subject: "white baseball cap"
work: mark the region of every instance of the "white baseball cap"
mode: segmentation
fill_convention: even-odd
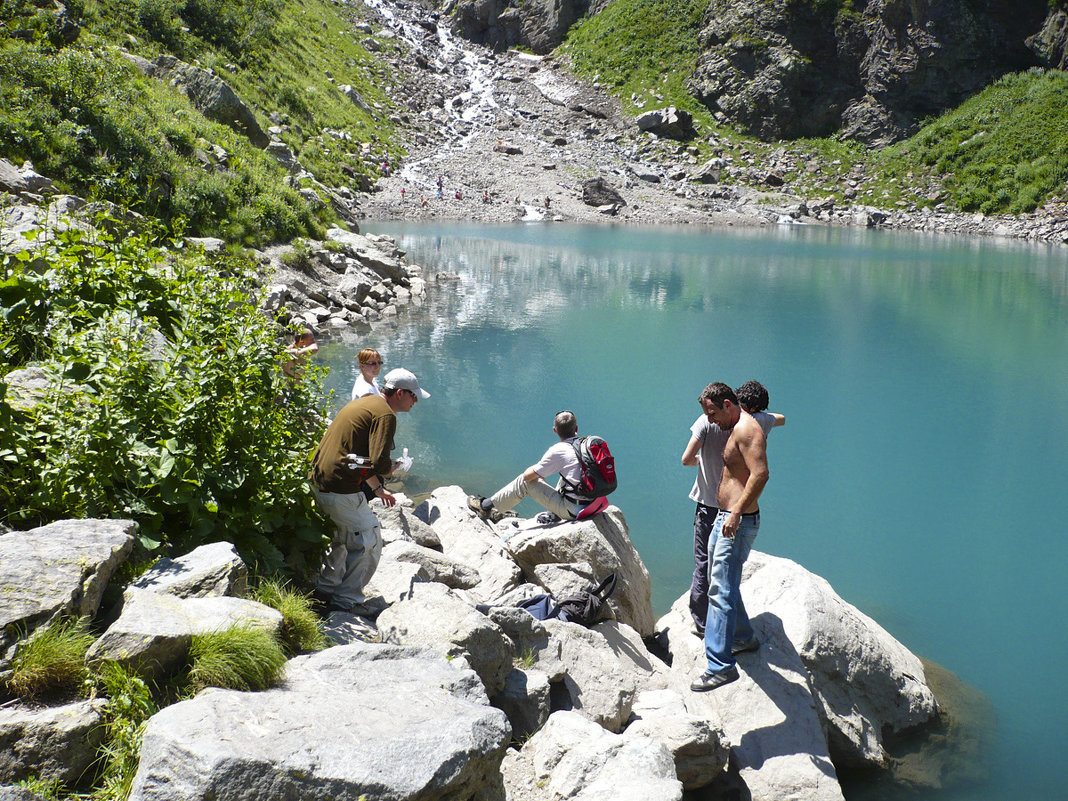
[[[383,383],[383,388],[389,388],[404,389],[413,393],[420,399],[426,399],[430,397],[430,394],[420,388],[417,377],[411,371],[401,368],[397,368],[389,372],[385,377]]]

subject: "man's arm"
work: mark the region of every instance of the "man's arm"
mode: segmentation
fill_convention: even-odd
[[[770,413],[774,420],[772,427],[777,427],[785,425],[786,419],[784,415],[775,413]]]
[[[682,465],[692,467],[698,465],[698,457],[702,447],[702,442],[692,435],[682,455],[681,460]]]
[[[740,454],[748,470],[749,475],[741,494],[733,506],[722,528],[723,535],[728,538],[733,537],[740,523],[742,512],[756,503],[770,476],[766,454],[766,440],[761,430],[757,426],[754,430],[747,430],[744,436],[740,437],[738,443]]]
[[[383,486],[380,476],[390,476],[397,465],[389,459],[396,426],[396,417],[392,415],[386,415],[372,421],[369,437],[369,458],[375,473],[366,479],[367,483],[387,507],[395,505],[395,497]]]
[[[523,474],[523,478],[525,482],[533,482],[543,477],[535,471],[536,465],[532,465],[525,470]]]

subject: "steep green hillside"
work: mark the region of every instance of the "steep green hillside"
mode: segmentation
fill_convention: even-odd
[[[1068,75],[1058,70],[1034,70],[1005,77],[925,127],[919,134],[877,155],[873,162],[888,174],[904,179],[909,172],[922,173],[941,182],[954,205],[965,211],[1017,214],[1034,210],[1053,194],[1063,190],[1068,176]]]
[[[383,156],[392,152],[384,89],[388,84],[384,68],[360,45],[347,9],[316,0],[79,0],[69,3],[66,17],[79,23],[82,32],[72,43],[46,0],[3,0],[0,27],[0,155],[18,164],[29,158],[37,169],[73,193],[118,204],[165,221],[174,230],[254,244],[320,233],[322,224],[332,219],[328,204],[313,211],[296,190],[284,184],[285,170],[271,157],[225,126],[208,121],[167,83],[143,77],[119,49],[148,59],[167,52],[222,76],[256,112],[266,130],[271,112],[284,124],[281,136],[316,179],[327,186],[344,186],[372,173]],[[337,84],[351,84],[371,110],[362,109],[338,91]]]

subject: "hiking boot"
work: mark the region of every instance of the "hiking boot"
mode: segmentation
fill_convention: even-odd
[[[755,635],[748,640],[740,641],[736,641],[732,643],[731,650],[732,655],[735,655],[747,652],[755,651],[760,648],[760,641]]]
[[[488,521],[490,517],[490,513],[485,510],[482,506],[482,502],[486,499],[482,496],[468,496],[468,508],[478,516],[482,520]]]
[[[739,678],[739,673],[736,667],[732,666],[726,670],[716,673],[706,671],[689,686],[692,692],[706,692],[735,681]]]
[[[561,522],[562,518],[550,511],[546,511],[537,515],[536,520],[539,524],[550,525]]]

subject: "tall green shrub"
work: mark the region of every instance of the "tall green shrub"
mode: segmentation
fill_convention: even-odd
[[[146,234],[110,235],[100,228],[93,235],[72,229],[36,242],[35,250],[5,257],[0,275],[0,367],[17,368],[34,358],[50,379],[48,391],[31,409],[17,409],[0,381],[0,419],[10,423],[0,428],[0,496],[5,524],[26,527],[65,517],[131,517],[140,523],[144,544],[184,549],[223,538],[232,541],[246,560],[265,572],[303,564],[322,542],[322,523],[314,514],[306,483],[307,457],[321,433],[319,373],[311,368],[296,382],[283,376],[278,329],[260,309],[256,277],[249,261],[228,255],[212,256],[177,245],[155,245]]]

